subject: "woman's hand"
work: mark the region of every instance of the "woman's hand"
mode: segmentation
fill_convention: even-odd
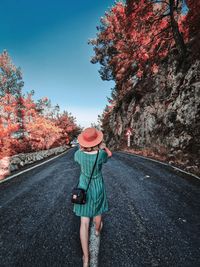
[[[106,147],[105,143],[102,142],[99,146],[100,149],[104,149],[108,155],[108,157],[111,157],[112,156],[112,152]]]
[[[100,149],[105,149],[106,147],[105,143],[102,142],[99,146]]]

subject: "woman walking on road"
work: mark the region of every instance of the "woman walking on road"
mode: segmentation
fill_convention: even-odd
[[[102,170],[102,164],[107,162],[108,157],[112,157],[112,152],[102,143],[103,137],[103,133],[92,127],[85,129],[78,137],[78,141],[81,148],[75,152],[74,156],[74,160],[80,164],[81,170],[80,178],[78,187],[86,189],[90,179],[89,189],[88,187],[86,202],[84,205],[78,204],[74,204],[73,210],[77,216],[81,217],[80,233],[80,237],[83,254],[83,266],[85,267],[89,266],[89,228],[90,218],[93,218],[93,222],[95,223],[96,236],[99,236],[101,230],[103,226],[102,217],[102,213],[108,211],[108,204],[105,187],[103,181]],[[90,181],[91,174],[96,160],[96,163],[94,171]]]

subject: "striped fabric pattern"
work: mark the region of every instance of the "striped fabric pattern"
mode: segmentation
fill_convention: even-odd
[[[108,156],[104,150],[100,149],[99,152],[98,158],[94,172],[88,189],[87,194],[86,204],[82,205],[78,204],[74,204],[73,211],[77,216],[90,217],[94,217],[108,211],[108,204],[105,187],[104,185],[102,173],[102,164],[107,162]],[[95,161],[97,154],[89,154],[84,152],[79,149],[74,153],[74,159],[80,166],[81,171],[79,181],[79,187],[86,189],[88,184],[89,180]]]

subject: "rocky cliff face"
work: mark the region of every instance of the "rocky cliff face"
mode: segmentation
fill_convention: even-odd
[[[131,144],[130,148],[134,152],[160,159],[193,173],[199,175],[200,173],[200,60],[194,60],[193,63],[187,64],[177,72],[177,64],[172,57],[161,65],[158,73],[142,82],[137,83],[133,89],[118,105],[114,107],[110,114],[106,131],[106,141],[112,148],[119,149],[127,149],[127,140],[125,134],[128,127],[132,128]]]

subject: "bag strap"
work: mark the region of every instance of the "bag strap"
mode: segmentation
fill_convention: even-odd
[[[88,185],[86,191],[87,193],[91,179],[96,165],[99,152],[99,150],[98,150],[96,158],[92,171]],[[79,181],[78,179],[78,182],[76,186],[77,187],[78,187]]]
[[[87,193],[91,180],[92,176],[94,172],[95,167],[97,162],[97,159],[99,154],[99,150],[98,150],[96,158],[95,163],[93,167],[92,171],[89,182],[87,187],[86,192]]]

